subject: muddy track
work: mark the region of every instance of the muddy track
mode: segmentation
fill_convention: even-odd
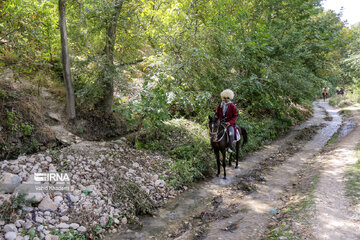
[[[357,108],[350,109],[353,114],[353,119],[346,122],[339,133],[337,140],[332,149],[317,157],[316,161],[322,166],[319,176],[319,181],[314,192],[315,200],[316,216],[312,219],[311,224],[313,234],[312,235],[314,239],[323,240],[337,240],[360,239],[360,211],[353,208],[345,193],[345,186],[344,177],[346,168],[356,163],[358,159],[356,155],[356,146],[360,141],[360,128],[355,126],[360,123],[360,115]]]
[[[143,227],[138,229],[134,228],[128,230],[124,233],[109,237],[109,239],[253,239],[259,239],[267,231],[267,227],[276,212],[283,204],[285,193],[296,187],[301,172],[314,157],[318,154],[341,125],[341,117],[325,102],[314,102],[314,117],[302,124],[293,128],[288,135],[274,142],[240,162],[238,169],[228,168],[228,178],[225,180],[221,178],[215,178],[207,182],[201,183],[159,209],[154,217],[146,217],[142,219]]]

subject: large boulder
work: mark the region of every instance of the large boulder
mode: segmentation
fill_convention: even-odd
[[[6,172],[4,172],[0,178],[0,192],[9,193],[13,193],[16,187],[21,184],[22,178],[14,174]]]
[[[32,193],[28,193],[25,197],[25,199],[30,201],[30,200],[34,203],[38,203],[42,201],[44,197],[44,194],[39,192],[30,192]]]

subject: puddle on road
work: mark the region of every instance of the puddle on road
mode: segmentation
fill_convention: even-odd
[[[241,185],[241,176],[244,176],[250,172],[263,167],[261,163],[263,159],[269,159],[275,156],[283,146],[279,146],[279,148],[268,152],[267,155],[257,156],[256,153],[239,163],[239,169],[236,169],[227,167],[227,175],[228,179],[214,178],[206,182],[197,184],[193,189],[182,194],[175,199],[170,201],[157,211],[155,217],[147,216],[141,218],[142,228],[131,227],[127,232],[111,235],[107,239],[192,239],[221,239],[225,237],[229,239],[233,239],[231,234],[235,233],[239,234],[239,226],[244,225],[241,221],[245,216],[252,214],[251,211],[258,210],[256,217],[260,221],[267,221],[268,216],[263,216],[260,212],[267,211],[268,205],[263,202],[262,196],[253,199],[257,206],[251,206],[251,210],[246,204],[242,203],[242,197],[253,192],[256,187],[251,178],[246,184]],[[311,119],[298,126],[293,127],[293,131],[309,131],[305,128],[324,127],[319,129],[311,141],[305,144],[302,150],[296,148],[294,151],[301,151],[314,153],[321,150],[332,136],[337,132],[341,124],[342,120],[336,111],[326,103],[316,102],[314,105],[314,115]],[[249,231],[249,235],[243,232],[243,236],[251,236],[250,231],[259,231],[259,229],[252,228],[244,231]],[[344,135],[348,134],[351,130],[351,123],[348,127],[344,128]],[[266,181],[264,176],[260,174],[255,181]],[[295,139],[295,133],[291,141],[299,141],[299,139]],[[262,193],[254,191],[256,197]],[[266,182],[270,186],[266,186],[271,188],[271,183]],[[211,222],[216,223],[214,228]],[[329,113],[325,114],[324,108]],[[330,119],[330,116],[332,121],[325,121]],[[308,141],[311,139],[302,139]],[[310,133],[314,133],[311,129]]]
[[[326,110],[328,114],[326,114],[325,118],[332,118],[332,122],[326,121],[327,119],[323,119],[327,125],[327,126],[321,129],[311,142],[312,143],[308,144],[304,147],[304,151],[311,151],[316,152],[320,151],[331,138],[338,130],[340,127],[342,123],[342,119],[341,117],[335,109],[326,103],[322,102],[320,102],[318,107],[322,108]]]
[[[348,119],[341,128],[340,132],[336,140],[336,142],[338,142],[346,136],[356,128],[356,123],[349,119]]]

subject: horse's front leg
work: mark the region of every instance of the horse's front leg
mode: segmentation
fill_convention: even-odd
[[[220,173],[220,158],[219,149],[215,149],[214,147],[214,151],[216,158],[218,171],[216,176],[219,177]]]
[[[222,163],[223,165],[224,175],[223,179],[226,179],[226,168],[225,170],[226,166],[226,149],[222,150],[223,159]]]

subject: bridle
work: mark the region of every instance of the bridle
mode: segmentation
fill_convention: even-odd
[[[211,121],[209,128],[209,132],[210,136],[212,142],[220,142],[224,137],[226,135],[227,129],[226,125],[223,125],[223,130],[220,130],[220,127],[217,127],[216,131],[214,131],[215,125],[214,121]],[[219,139],[219,135],[222,131],[223,133]],[[222,125],[222,123],[218,124],[221,125]],[[217,123],[216,125],[218,125]]]

